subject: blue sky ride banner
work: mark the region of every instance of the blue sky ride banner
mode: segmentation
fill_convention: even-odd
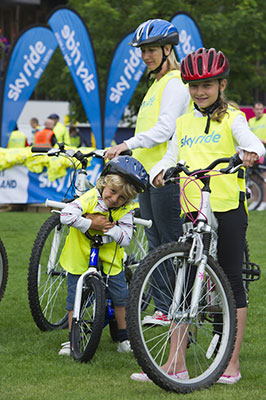
[[[181,12],[176,14],[170,21],[177,29],[179,33],[179,44],[175,48],[179,61],[180,63],[186,55],[199,48],[204,46],[201,34],[199,28],[193,18],[189,15],[185,13]]]
[[[121,40],[116,49],[109,69],[108,80],[106,87],[105,114],[104,123],[104,146],[108,148],[111,144],[121,118],[123,115],[126,107],[129,103],[132,96],[145,70],[146,66],[142,60],[140,49],[132,47],[128,44],[132,38],[133,33],[131,33]]]
[[[23,33],[18,39],[15,44],[12,52],[10,56],[5,78],[2,92],[1,111],[1,146],[6,148],[10,134],[14,129],[17,121],[26,103],[29,99],[40,78],[56,48],[57,44],[52,31],[48,28],[41,26],[34,26]]]
[[[48,21],[53,31],[77,89],[85,111],[89,121],[96,140],[96,144],[97,148],[102,148],[101,113],[98,78],[93,47],[86,26],[80,17],[72,10],[64,8],[56,11],[52,14]]]

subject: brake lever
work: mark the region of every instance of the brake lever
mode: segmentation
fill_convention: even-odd
[[[238,155],[239,154],[235,154],[231,159],[228,166],[225,168],[220,169],[219,171],[225,174],[233,173],[240,169],[243,165],[243,163],[241,159]]]

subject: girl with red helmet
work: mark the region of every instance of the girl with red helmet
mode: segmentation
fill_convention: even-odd
[[[167,143],[175,131],[175,120],[189,110],[190,98],[187,86],[183,84],[180,74],[180,66],[176,59],[173,46],[178,44],[179,35],[175,26],[166,20],[158,19],[153,19],[144,22],[136,30],[130,43],[131,46],[140,48],[143,60],[149,71],[148,77],[153,81],[143,100],[138,114],[135,132],[135,136],[108,150],[105,158],[113,158],[126,149],[134,150],[133,154],[144,166],[147,172],[163,157],[167,149]],[[142,217],[146,219],[151,219],[153,223],[151,228],[146,230],[150,251],[162,244],[177,240],[182,231],[182,221],[180,217],[179,192],[179,185],[173,183],[168,186],[156,189],[150,186],[147,191],[139,196],[140,209]],[[153,315],[145,317],[144,323],[161,325],[170,323],[165,315],[168,310],[165,306],[167,289],[161,277],[157,276],[156,280],[161,292],[152,288],[155,304],[155,311]],[[164,206],[167,202],[169,209]]]
[[[163,172],[171,166],[175,166],[178,159],[184,159],[192,170],[196,169],[203,165],[208,165],[215,159],[221,157],[230,157],[238,151],[245,167],[251,167],[256,160],[265,153],[264,147],[256,136],[251,131],[244,115],[236,106],[226,100],[224,93],[229,73],[229,62],[223,53],[214,49],[201,48],[186,56],[181,65],[181,75],[183,82],[189,84],[189,89],[194,105],[193,111],[177,119],[176,128],[176,133],[173,137],[171,149],[159,163],[150,170],[150,180],[155,187],[163,186]],[[241,377],[239,362],[239,354],[246,321],[247,305],[242,280],[242,269],[243,255],[247,223],[247,214],[245,204],[245,183],[244,174],[234,174],[212,178],[211,186],[212,190],[210,198],[212,208],[218,220],[218,262],[224,270],[232,286],[237,308],[238,327],[235,348],[230,361],[224,373],[219,379],[218,383],[232,384],[238,382]],[[179,371],[186,370],[184,353],[177,362]],[[194,192],[189,193],[189,200],[197,206],[199,202]],[[169,373],[173,372],[169,367],[172,361],[170,357],[164,367]],[[172,334],[171,346],[175,346],[174,341]]]

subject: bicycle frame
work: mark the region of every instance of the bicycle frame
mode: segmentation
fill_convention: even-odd
[[[179,237],[179,242],[185,242],[189,239],[192,239],[192,243],[188,258],[188,262],[196,266],[197,268],[194,283],[189,314],[185,312],[182,317],[189,318],[194,318],[197,314],[199,307],[201,289],[209,254],[214,256],[216,251],[218,237],[217,234],[218,222],[211,208],[210,199],[210,182],[211,176],[207,176],[199,172],[199,176],[195,173],[196,179],[202,179],[203,186],[202,191],[202,195],[196,223],[194,228],[192,222],[183,223],[183,236]],[[172,319],[175,314],[174,310],[179,308],[181,300],[181,293],[185,284],[186,274],[186,268],[181,268],[178,272],[175,284],[175,289],[172,304],[169,310],[169,319]],[[193,174],[186,169],[183,161],[180,162],[180,171],[184,171],[188,176]],[[235,172],[238,167],[234,167],[231,172]],[[204,240],[204,234],[207,239],[208,240]],[[238,169],[241,165],[239,163]]]

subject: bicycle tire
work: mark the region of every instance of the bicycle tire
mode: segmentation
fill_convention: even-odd
[[[246,182],[246,186],[249,192],[250,196],[247,200],[248,208],[249,212],[257,209],[260,205],[262,201],[263,197],[263,191],[261,183],[253,179],[252,177],[248,176]]]
[[[109,322],[109,329],[110,335],[112,339],[112,341],[116,343],[117,342],[119,341],[118,334],[118,327],[116,319],[115,318]]]
[[[250,256],[248,244],[248,243],[246,239],[245,243],[243,261],[243,268],[241,269],[245,270],[249,268],[250,262]],[[244,288],[246,296],[246,300],[248,304],[249,302],[249,280],[246,278],[249,278],[246,273],[242,272],[242,276]]]
[[[31,313],[34,320],[39,329],[43,331],[49,331],[59,329],[65,329],[68,325],[68,314],[65,308],[67,293],[67,274],[60,263],[60,257],[68,232],[68,226],[60,224],[60,218],[59,214],[54,214],[45,221],[37,235],[31,253],[28,275],[28,297]]]
[[[207,388],[217,381],[225,369],[232,355],[236,334],[236,309],[233,294],[228,281],[221,267],[209,256],[203,280],[198,313],[195,318],[189,317],[189,305],[191,293],[189,285],[186,284],[182,291],[183,300],[179,309],[175,308],[174,317],[168,316],[171,321],[168,325],[147,326],[141,324],[146,312],[141,311],[142,295],[147,284],[152,278],[152,272],[160,267],[170,293],[174,290],[173,280],[168,277],[173,273],[175,283],[178,270],[187,266],[187,283],[191,272],[195,275],[195,266],[188,264],[188,256],[191,245],[187,243],[181,243],[173,242],[159,247],[150,253],[143,261],[133,277],[129,290],[127,309],[127,326],[131,345],[138,363],[151,380],[165,390],[181,393],[187,393],[202,388]],[[167,361],[170,344],[171,326],[175,326],[176,332],[184,326],[189,327],[189,333],[181,338],[189,338],[186,347],[186,362],[189,378],[182,380],[178,380],[161,369],[162,365]],[[224,315],[221,328],[222,335],[213,330],[214,315]],[[147,310],[148,315],[151,310],[152,304]],[[155,286],[156,282],[152,281],[151,284]]]
[[[1,239],[0,240],[0,301],[2,299],[6,288],[8,276],[8,260],[6,250],[4,245]]]
[[[78,321],[74,317],[72,321],[71,338],[72,353],[75,360],[81,362],[87,362],[92,359],[98,347],[104,326],[105,318],[105,306],[106,302],[105,293],[105,289],[103,283],[96,277],[89,275],[83,285],[82,292],[82,296],[79,319]]]
[[[126,253],[125,262],[125,274],[128,285],[129,285],[133,275],[136,270],[140,264],[141,261],[145,258],[148,253],[148,242],[146,237],[145,232],[144,226],[137,224],[134,229],[134,233],[130,245],[125,249]],[[144,311],[147,307],[150,302],[152,294],[151,291],[151,287],[147,286],[145,293],[145,298],[142,305]]]

